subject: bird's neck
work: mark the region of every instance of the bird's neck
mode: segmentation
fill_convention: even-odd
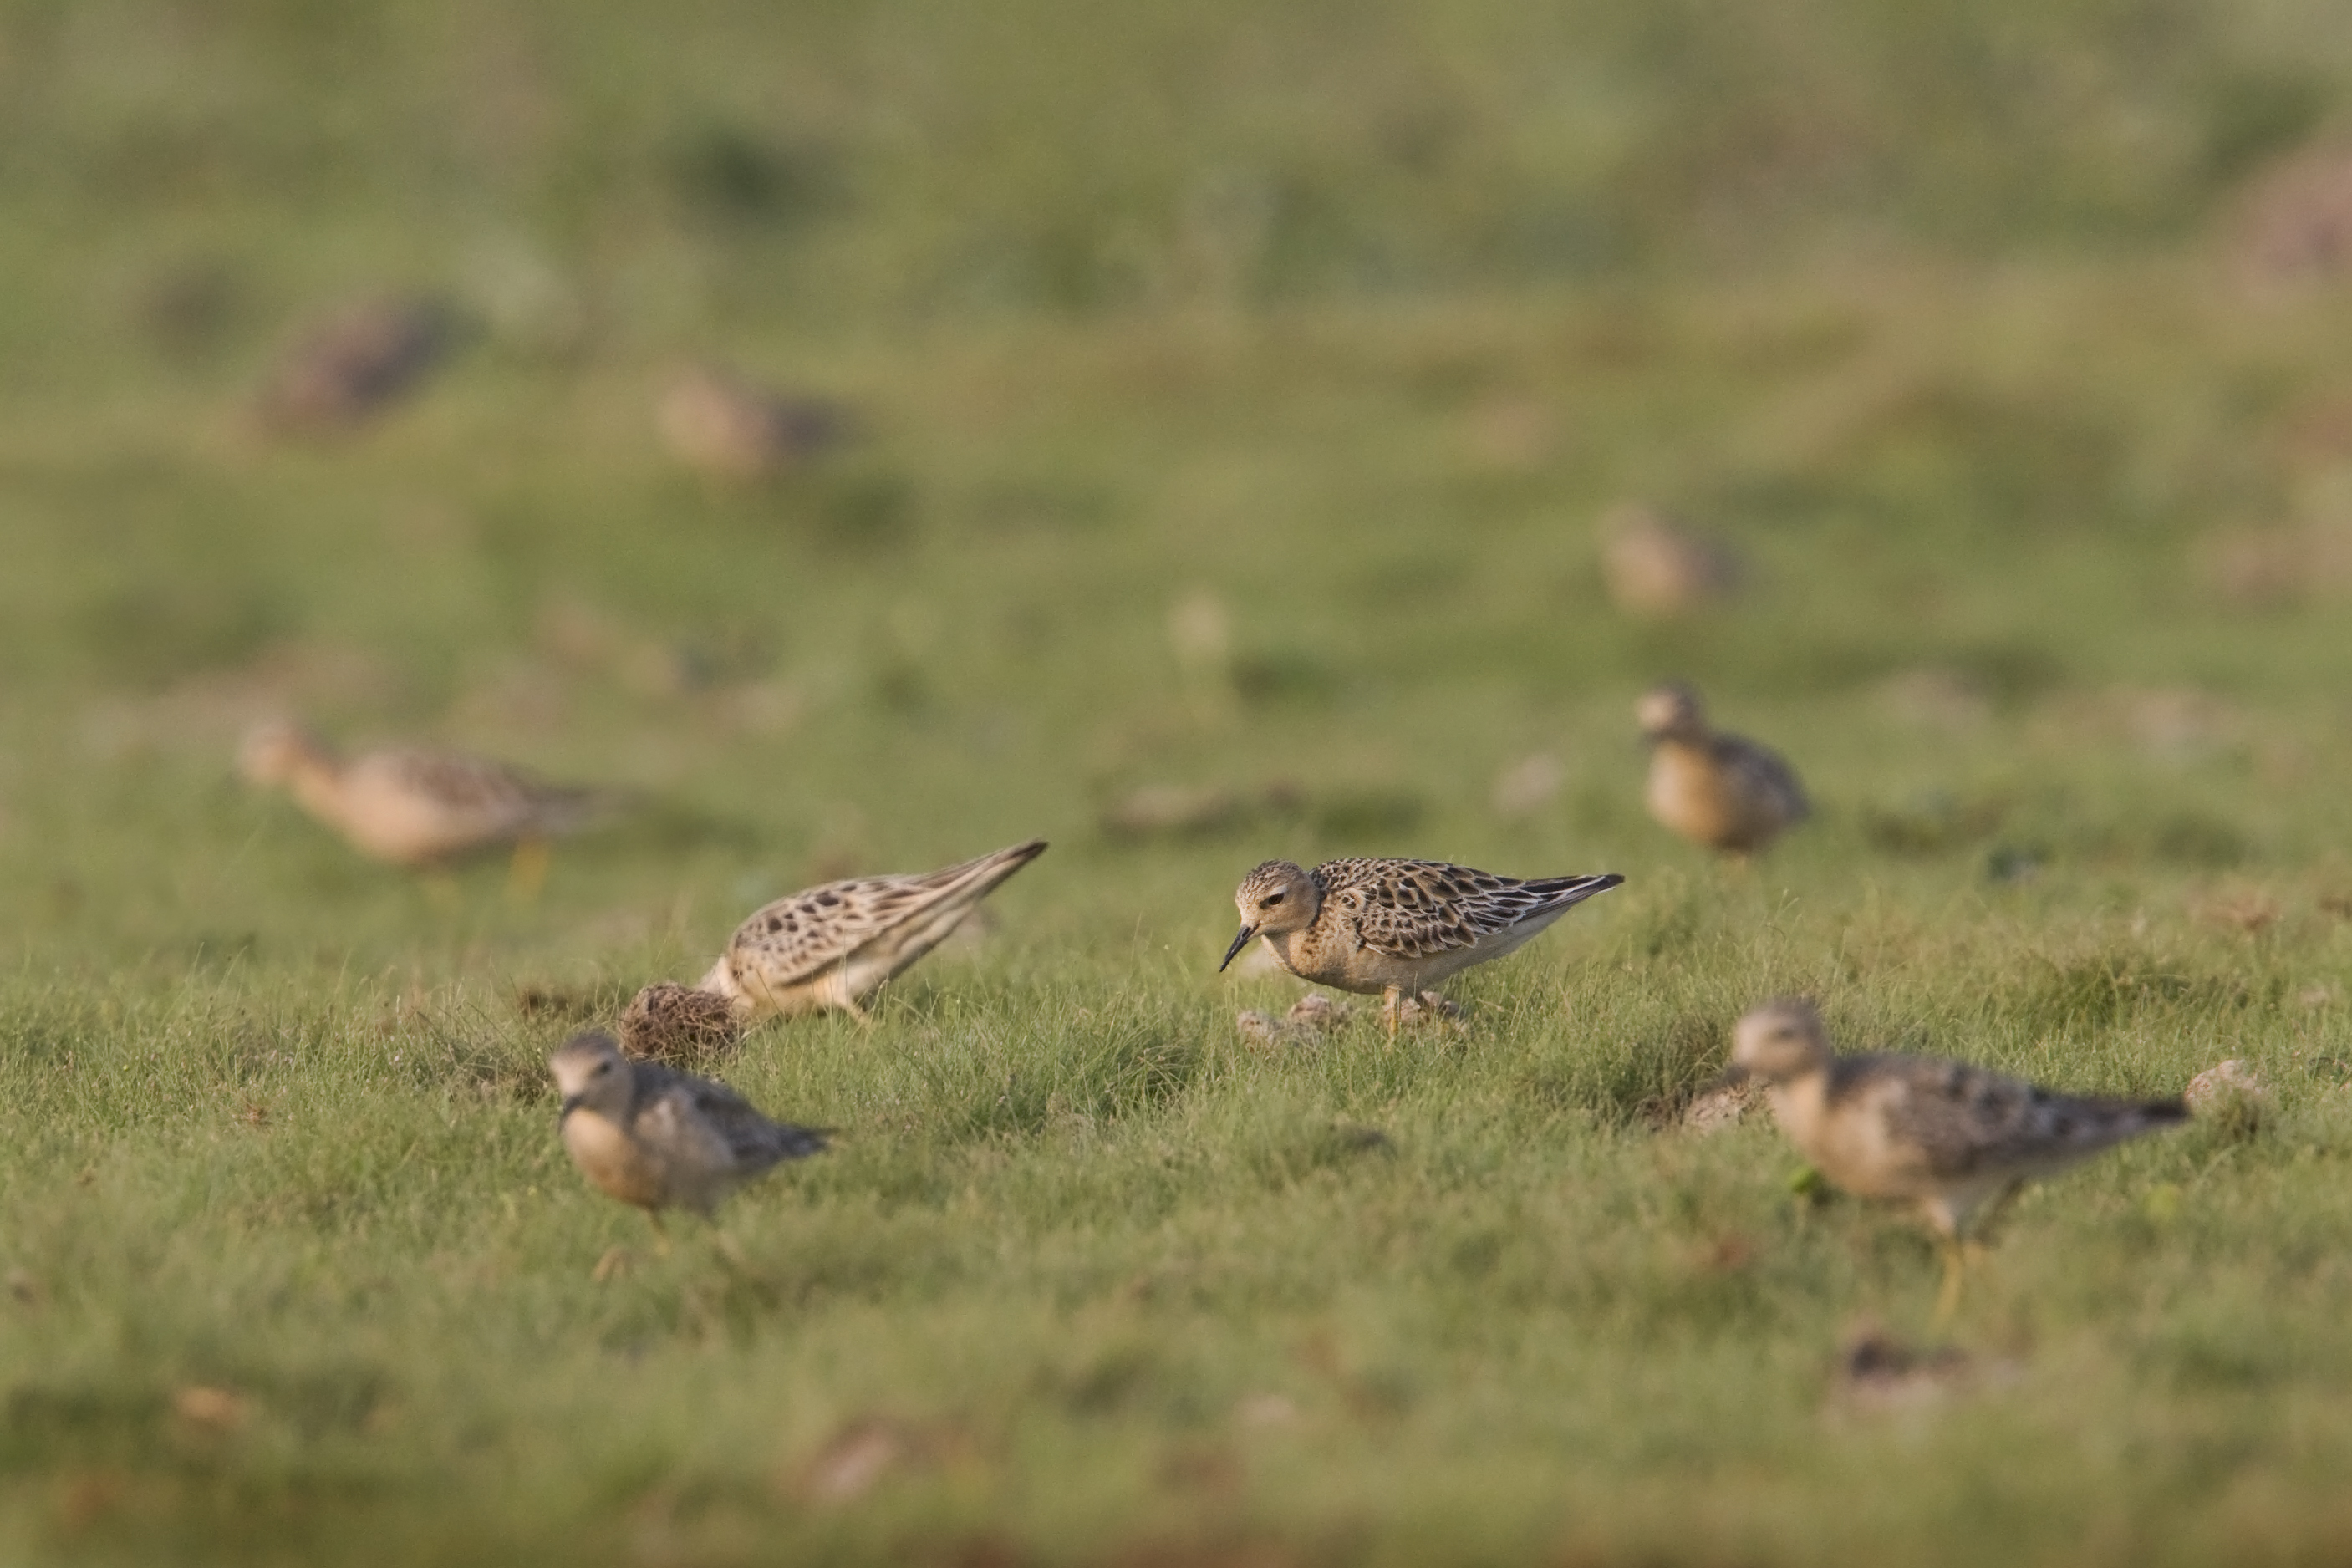
[[[1307,961],[1307,937],[1312,925],[1295,927],[1278,932],[1265,933],[1265,939],[1274,949],[1286,967],[1297,973],[1301,963]]]
[[[314,814],[331,818],[339,808],[343,792],[343,765],[339,758],[320,751],[306,749],[296,755],[289,767],[287,781],[289,791],[299,803]]]
[[[694,985],[693,989],[719,995],[727,999],[732,1009],[748,1008],[749,1001],[734,973],[730,955],[723,953],[717,962]]]
[[[1828,1075],[1825,1069],[1814,1069],[1768,1087],[1767,1097],[1777,1122],[1801,1150],[1810,1153],[1827,1105]]]

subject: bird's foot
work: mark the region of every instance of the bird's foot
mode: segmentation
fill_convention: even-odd
[[[1461,1008],[1433,991],[1423,991],[1412,996],[1402,998],[1393,1011],[1391,1031],[1393,1036],[1398,1026],[1439,1027],[1458,1034],[1464,1031]]]
[[[635,1262],[634,1255],[626,1247],[616,1245],[607,1249],[599,1259],[592,1270],[592,1281],[602,1283],[626,1277],[633,1269]]]
[[[1969,1258],[1969,1249],[1967,1245],[1948,1239],[1940,1247],[1944,1266],[1943,1280],[1930,1323],[1932,1332],[1941,1333],[1948,1328],[1958,1310]]]
[[[1410,1024],[1459,1019],[1463,1014],[1460,1007],[1433,991],[1423,991],[1416,995],[1403,1000],[1399,1008],[1402,1022]]]

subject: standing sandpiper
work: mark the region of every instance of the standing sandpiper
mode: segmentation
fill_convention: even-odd
[[[249,783],[287,789],[310,815],[339,832],[352,847],[373,858],[403,866],[431,866],[481,850],[515,845],[513,878],[518,889],[534,891],[546,868],[546,841],[608,818],[624,802],[616,792],[550,784],[504,764],[467,753],[402,746],[372,749],[344,758],[297,724],[272,721],[249,731],[239,752],[240,769]]]
[[[1646,794],[1647,805],[1654,818],[1692,842],[1739,857],[1751,855],[1810,816],[1811,810],[1794,772],[1777,752],[1750,740],[1708,730],[1697,693],[1685,684],[1669,683],[1647,691],[1636,704],[1636,716],[1653,749]]]
[[[2188,1118],[2181,1100],[2146,1101],[2065,1095],[1961,1062],[1900,1054],[1837,1055],[1815,1006],[1800,998],[1766,1003],[1738,1020],[1727,1080],[1755,1079],[1765,1085],[1777,1123],[1807,1160],[1830,1182],[1860,1197],[1915,1202],[1939,1238],[1946,1266],[1937,1320],[1947,1321],[1957,1305],[1976,1217],[1989,1213],[2028,1179],[2055,1173],[2118,1143]]]
[[[1323,863],[1310,872],[1288,861],[1265,861],[1247,875],[1234,894],[1243,924],[1219,967],[1222,972],[1254,937],[1262,937],[1279,963],[1299,978],[1346,991],[1384,994],[1383,1013],[1393,1036],[1404,998],[1458,972],[1511,952],[1581,900],[1621,884],[1619,874],[1572,876],[1523,881],[1437,861],[1390,858],[1349,858]]]
[[[660,1232],[659,1210],[678,1206],[708,1216],[730,1193],[780,1163],[820,1152],[827,1146],[823,1131],[769,1121],[725,1084],[626,1057],[609,1035],[577,1035],[551,1055],[549,1064],[562,1098],[558,1124],[566,1152],[593,1184],[619,1201],[644,1210]]]

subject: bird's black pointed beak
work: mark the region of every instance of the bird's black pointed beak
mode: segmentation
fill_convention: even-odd
[[[563,1097],[561,1102],[559,1112],[559,1125],[582,1104],[583,1097],[578,1095]]]
[[[1257,928],[1253,925],[1244,925],[1227,950],[1219,966],[1219,972],[1223,973],[1248,942],[1256,933]]]

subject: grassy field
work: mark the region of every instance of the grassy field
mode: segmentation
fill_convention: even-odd
[[[2317,4],[1580,5],[75,5],[0,2],[0,1562],[695,1563],[2317,1563],[2352,1556],[2352,291],[2326,278],[2265,287],[2241,266],[2247,184],[2352,104],[2352,24]],[[1792,1191],[1797,1159],[1760,1119],[1706,1138],[1675,1126],[1748,1005],[1810,991],[1847,1041],[1944,1051],[2071,1088],[2160,1095],[2236,1057],[2275,1095],[2259,1131],[2201,1122],[2028,1193],[1949,1331],[1970,1375],[1891,1411],[1842,1387],[1838,1347],[1864,1323],[1927,1344],[1935,1253],[1904,1218]],[[717,1070],[771,1113],[843,1129],[837,1150],[755,1187],[667,1255],[563,1160],[545,1053],[655,977],[692,978],[756,903],[827,875],[929,868],[1037,834],[1055,847],[857,1025],[771,1025]],[[1214,971],[1252,863],[1357,852],[1628,878],[1517,957],[1459,982],[1466,1030],[1267,1049],[1234,1026],[1297,984]],[[231,772],[244,725],[290,711],[352,740],[414,735],[644,792],[646,810],[561,849],[536,900],[513,901],[496,861],[431,879],[378,868]],[[1822,815],[1747,874],[1716,867],[1644,817],[1632,699],[1673,674],[1797,762]],[[346,438],[273,443],[252,426],[250,394],[297,323],[357,289],[435,289],[469,321],[465,346],[419,395]],[[651,407],[669,365],[700,353],[855,408],[859,440],[767,483],[711,482],[663,453]],[[1698,621],[1629,620],[1603,593],[1594,522],[1629,497],[1671,508],[1749,558],[1748,590]],[[1128,841],[1100,824],[1130,790],[1172,784],[1279,801],[1202,836]]]

